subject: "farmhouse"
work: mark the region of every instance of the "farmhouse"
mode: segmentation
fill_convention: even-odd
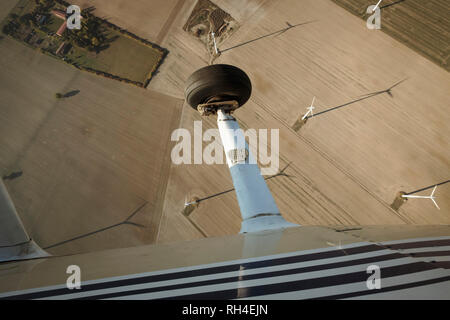
[[[66,15],[66,13],[60,10],[52,10],[51,13],[55,16],[65,21],[63,21],[63,22],[56,33],[58,36],[62,36],[67,26]]]

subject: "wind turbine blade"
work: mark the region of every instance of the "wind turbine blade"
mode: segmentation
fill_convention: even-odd
[[[438,210],[440,210],[440,209],[436,202],[432,197],[431,199],[436,207],[437,207]]]
[[[382,0],[379,0],[375,7],[373,8],[372,12],[374,12],[378,7]]]
[[[390,90],[397,86],[408,79],[409,78],[405,78],[405,79],[399,81],[390,87],[388,90]]]
[[[308,117],[308,116],[310,112],[310,110],[308,110],[307,113],[306,112],[302,118],[302,120],[303,120]]]
[[[434,197],[433,196],[437,187],[437,184],[433,189],[431,194],[430,197]]]
[[[314,105],[315,97],[314,95],[311,105],[311,107]]]

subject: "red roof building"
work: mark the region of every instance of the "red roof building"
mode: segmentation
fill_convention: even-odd
[[[60,10],[52,10],[51,13],[56,16],[64,20],[66,20],[66,13]]]
[[[64,41],[59,47],[56,52],[56,55],[60,55],[59,54],[63,49],[66,43]]]
[[[64,11],[58,10],[52,10],[51,13],[57,17],[64,20],[64,23],[61,25],[55,35],[62,36],[67,27],[66,14]],[[82,16],[79,17],[82,18]]]
[[[56,33],[56,35],[61,36],[62,36],[62,35],[65,30],[67,26],[67,21],[64,21],[64,22],[60,27]]]

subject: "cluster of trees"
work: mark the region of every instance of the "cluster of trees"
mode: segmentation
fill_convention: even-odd
[[[98,52],[102,50],[110,41],[107,37],[105,33],[105,29],[102,25],[102,21],[96,17],[92,16],[83,17],[81,21],[81,30],[71,29],[66,29],[63,36],[66,41],[70,43],[86,49],[90,51],[94,51]]]
[[[31,14],[27,14],[21,17],[22,19],[23,17],[24,22],[27,21],[32,24],[36,27],[39,27],[36,18],[40,16],[45,16],[46,18],[45,22],[42,24],[48,24],[51,16],[50,11],[53,7],[55,3],[54,2],[53,0],[35,0],[37,5]]]
[[[36,26],[37,24],[31,13],[27,13],[19,18],[20,23],[25,25],[29,26],[31,25]]]
[[[125,78],[120,77],[106,72],[100,71],[88,67],[78,66],[74,66],[81,70],[84,70],[89,72],[94,73],[97,75],[104,76],[104,77],[128,83],[133,84],[139,87],[144,87],[144,83],[136,81],[135,81]]]
[[[33,12],[35,14],[44,14],[48,13],[50,9],[54,7],[55,3],[53,0],[35,0],[35,1],[37,5]]]
[[[44,24],[48,23],[50,14],[49,11],[55,4],[53,0],[35,0],[37,5],[33,11],[34,12],[23,14],[25,15],[19,16],[14,13],[10,14],[9,18],[10,18],[9,22],[3,27],[3,33],[14,36],[22,25],[28,26],[39,27],[36,17],[41,16],[39,17],[45,16],[46,18]]]
[[[54,6],[55,2],[54,0],[35,0],[35,3],[39,6],[47,7],[51,7]]]
[[[2,30],[2,31],[4,34],[14,36],[20,27],[20,23],[18,19],[19,18],[17,14],[10,14],[10,19],[7,24],[5,24]]]

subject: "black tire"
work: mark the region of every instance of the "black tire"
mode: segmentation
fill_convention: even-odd
[[[192,108],[197,109],[197,105],[213,101],[219,101],[236,100],[240,107],[246,103],[250,97],[252,88],[250,79],[244,71],[232,65],[219,64],[217,65],[211,65],[200,69],[196,71],[188,78],[185,91],[186,100]]]

